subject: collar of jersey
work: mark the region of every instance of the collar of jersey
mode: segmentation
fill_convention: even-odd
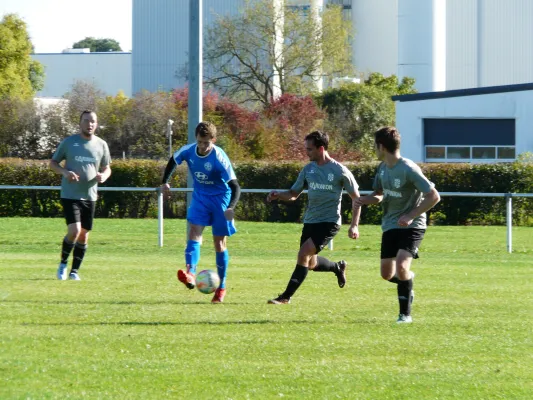
[[[198,147],[196,145],[195,148],[195,155],[199,158],[204,158],[208,157],[211,153],[212,152],[213,152],[215,148],[213,145],[213,147],[207,154],[203,155],[199,155],[198,151]]]

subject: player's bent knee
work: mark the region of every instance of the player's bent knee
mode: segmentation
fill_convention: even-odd
[[[77,237],[77,242],[87,244],[89,237],[89,232],[82,229],[80,233]]]
[[[68,227],[67,235],[66,235],[68,240],[72,242],[77,241],[81,233],[81,228],[80,228],[73,224]]]
[[[394,277],[394,273],[383,273],[382,271],[381,276],[383,279],[388,281]]]

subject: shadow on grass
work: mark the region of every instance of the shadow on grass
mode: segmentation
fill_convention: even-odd
[[[335,320],[328,321],[322,320],[275,320],[270,319],[266,320],[259,320],[219,321],[205,321],[175,322],[170,321],[162,322],[150,322],[130,321],[108,322],[92,322],[40,323],[22,323],[21,326],[184,326],[207,325],[219,326],[230,325],[266,325],[270,324],[274,325],[285,324],[299,324],[318,325],[341,324],[361,324],[372,325],[381,323],[378,319],[352,320],[339,321]]]
[[[67,299],[63,300],[44,301],[42,300],[0,300],[1,303],[37,304],[41,305],[45,304],[56,305],[97,305],[101,304],[110,305],[137,305],[141,306],[152,305],[203,305],[211,307],[220,307],[236,305],[249,305],[257,303],[233,302],[224,302],[224,304],[211,304],[210,298],[203,301],[195,300],[197,301],[177,301],[173,300],[169,301],[132,301],[87,301],[79,300],[71,301]]]
[[[57,281],[57,278],[50,278],[46,277],[48,278],[1,278],[0,281],[53,281],[51,280]]]

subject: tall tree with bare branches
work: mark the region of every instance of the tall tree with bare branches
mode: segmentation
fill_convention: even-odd
[[[318,24],[309,11],[299,9],[284,7],[282,13],[276,10],[272,0],[255,0],[246,2],[244,10],[234,15],[220,16],[208,30],[205,41],[204,56],[206,68],[205,75],[205,82],[213,87],[223,95],[245,102],[249,101],[269,104],[275,93],[275,75],[279,76],[279,88],[282,93],[309,94],[315,90],[316,71],[320,71],[329,78],[345,75],[352,72],[350,39],[352,23],[343,19],[341,7],[331,6],[321,12],[322,23]],[[275,38],[279,36],[279,26],[282,26],[283,45],[281,51],[275,48]]]

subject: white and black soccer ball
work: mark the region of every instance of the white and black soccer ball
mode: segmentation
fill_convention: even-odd
[[[210,270],[201,270],[196,276],[196,287],[201,293],[208,294],[215,292],[220,284],[220,280],[217,272]]]

